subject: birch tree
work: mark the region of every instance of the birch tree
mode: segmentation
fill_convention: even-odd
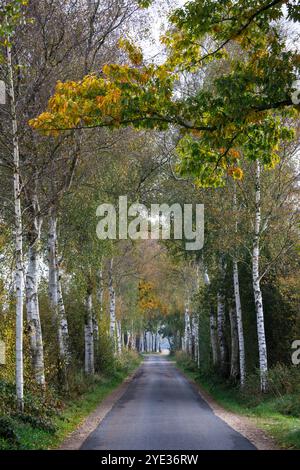
[[[243,328],[242,311],[240,295],[239,275],[238,266],[238,262],[236,257],[236,253],[234,253],[233,260],[233,282],[234,288],[235,306],[237,326],[238,337],[239,359],[240,383],[241,387],[244,387],[246,374],[245,357],[244,333]],[[237,206],[237,198],[236,185],[234,182],[233,207],[235,214],[235,235],[238,231]]]
[[[159,353],[160,351],[160,342],[161,340],[160,335],[157,329],[156,336],[156,353]]]
[[[185,324],[184,331],[184,348],[186,353],[190,355],[191,353],[192,355],[192,347],[191,328],[190,312],[189,305],[189,301],[186,301],[186,304],[184,314],[184,326]]]
[[[227,360],[227,348],[225,336],[225,306],[224,283],[226,266],[224,256],[222,253],[219,260],[220,280],[220,286],[218,290],[217,297],[217,332],[219,349],[220,353],[219,357],[221,370],[223,374],[226,374],[226,370],[227,366],[226,362]]]
[[[252,277],[254,297],[256,314],[257,326],[259,357],[260,379],[261,391],[266,393],[268,380],[267,379],[268,368],[266,338],[265,335],[264,316],[263,303],[260,281],[260,270],[259,266],[260,262],[260,246],[261,224],[261,184],[260,186],[261,168],[260,162],[258,159],[255,163],[255,206],[254,229],[253,245],[252,264]]]
[[[109,304],[109,308],[110,330],[110,337],[112,341],[112,342],[115,349],[116,331],[116,298],[115,291],[113,283],[113,258],[111,258],[109,262],[109,300],[110,298]]]
[[[37,197],[33,197],[32,202],[29,207],[31,214],[31,226],[28,232],[28,263],[26,275],[26,282],[25,286],[26,292],[26,299],[27,321],[29,331],[32,365],[36,381],[43,389],[45,386],[45,378],[44,355],[42,329],[40,317],[38,291],[39,286],[40,266],[41,255],[40,251],[41,247],[41,238],[42,218],[40,214],[40,210]]]
[[[194,360],[198,366],[199,367],[200,367],[200,363],[199,344],[199,318],[194,315],[192,317],[192,328],[193,344]]]
[[[49,220],[48,247],[49,282],[49,295],[50,303],[54,317],[53,320],[57,327],[58,337],[59,353],[63,366],[67,365],[69,358],[69,348],[68,344],[69,340],[68,335],[68,327],[63,300],[59,267],[57,248],[57,218],[54,211],[50,215]]]
[[[93,309],[93,301],[92,294],[93,290],[90,282],[87,288],[86,301],[86,308],[85,331],[85,335],[84,333],[85,341],[85,372],[89,375],[93,375],[95,371],[94,356],[94,332]]]
[[[210,307],[209,316],[210,338],[211,347],[212,353],[212,361],[214,366],[216,366],[218,362],[218,358],[217,339],[217,324],[214,309],[212,305]],[[210,279],[207,270],[205,270],[204,273],[204,282],[206,286],[210,286]]]
[[[220,360],[220,366],[223,373],[225,373],[226,367],[226,352],[225,331],[224,333],[225,325],[225,301],[223,293],[219,291],[217,295],[217,330],[218,342],[220,354],[219,356]]]
[[[19,410],[23,410],[24,406],[24,388],[23,365],[23,305],[24,283],[23,258],[23,228],[21,202],[20,162],[20,154],[18,132],[18,127],[15,96],[14,77],[12,59],[12,53],[11,44],[6,47],[6,54],[8,73],[8,91],[10,99],[10,108],[12,128],[13,148],[13,188],[14,200],[15,222],[15,277],[16,299],[16,392]]]
[[[139,348],[139,352],[142,353],[146,352],[145,351],[145,333],[142,331],[140,334]]]
[[[103,274],[102,267],[98,270],[97,275],[97,296],[99,307],[99,315],[100,321],[102,320],[104,311],[103,302],[104,289]]]
[[[231,349],[230,372],[230,377],[234,380],[236,380],[239,374],[239,345],[238,338],[237,317],[236,310],[230,301],[229,310],[230,327],[231,333]]]
[[[122,352],[122,330],[121,321],[119,320],[117,320],[116,324],[117,342],[117,351],[120,356]]]

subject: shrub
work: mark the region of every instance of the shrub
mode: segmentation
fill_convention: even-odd
[[[286,395],[295,395],[300,393],[300,371],[295,367],[290,367],[280,364],[278,364],[268,371],[268,390],[267,394],[261,394],[260,389],[260,377],[259,370],[257,370],[253,373],[247,376],[246,383],[243,391],[242,392],[242,396],[249,401],[252,405],[260,402],[266,398],[274,397],[281,398]]]
[[[100,338],[97,350],[95,357],[95,366],[96,372],[103,373],[107,373],[111,374],[115,370],[116,364],[116,360],[115,358],[113,345],[111,339],[106,335],[101,335]]]
[[[117,358],[117,364],[116,366],[118,370],[122,370],[124,372],[129,372],[132,368],[133,366],[137,366],[139,362],[140,355],[135,351],[130,350],[126,351],[123,351],[122,355]]]
[[[85,393],[92,388],[95,383],[99,383],[101,380],[101,376],[97,374],[93,376],[85,374],[84,370],[79,368],[76,370],[74,369],[69,375],[68,384],[68,388],[65,394],[65,399],[75,399],[79,397]]]
[[[275,409],[280,413],[284,415],[292,416],[300,418],[300,399],[299,395],[288,395],[278,399],[274,405]]]
[[[176,357],[176,361],[180,367],[182,367],[190,371],[197,371],[198,369],[197,365],[193,359],[186,353],[182,351],[177,351],[175,357]]]
[[[1,398],[0,403],[0,412],[3,416],[16,408],[15,386],[15,385],[11,383],[7,382],[3,380],[0,380],[0,394]]]
[[[277,364],[276,366],[269,370],[268,378],[269,384],[269,392],[271,395],[280,397],[287,394],[300,393],[300,370],[296,367],[289,367],[285,365],[281,364]]]
[[[14,421],[11,417],[7,416],[2,416],[4,417],[0,417],[0,438],[4,439],[10,443],[11,445],[18,446],[19,442],[19,440],[15,430],[15,423]]]
[[[51,420],[41,416],[40,417],[31,415],[29,414],[18,413],[13,416],[20,421],[26,424],[30,424],[32,427],[40,429],[52,434],[56,432],[57,428],[52,422]]]

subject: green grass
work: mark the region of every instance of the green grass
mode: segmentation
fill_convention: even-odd
[[[17,447],[0,437],[0,449],[3,450],[19,449],[24,450],[35,450],[54,449],[58,447],[70,433],[83,423],[84,419],[97,408],[101,401],[122,383],[127,376],[137,368],[139,361],[135,361],[125,370],[119,370],[113,373],[112,377],[98,377],[88,391],[75,400],[67,401],[62,412],[52,420],[57,429],[55,433],[51,433],[33,426],[27,423],[16,420],[14,424],[14,430],[17,436],[19,443]]]
[[[238,389],[228,384],[221,383],[212,376],[204,375],[199,375],[198,371],[193,370],[188,366],[177,361],[177,367],[183,371],[190,379],[202,386],[202,388],[212,396],[214,400],[224,408],[237,414],[249,417],[258,428],[262,429],[271,437],[275,440],[278,446],[284,449],[300,449],[300,419],[296,416],[289,416],[282,414],[279,410],[286,410],[290,401],[300,401],[300,397],[293,395],[287,395],[280,397],[274,397],[268,396],[263,400],[255,400],[254,396],[251,403],[241,395]]]

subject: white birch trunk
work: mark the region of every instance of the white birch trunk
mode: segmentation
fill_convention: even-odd
[[[233,278],[234,290],[235,304],[238,336],[239,356],[240,380],[240,385],[242,389],[245,384],[246,375],[245,352],[244,333],[243,329],[242,310],[241,304],[240,293],[239,276],[238,263],[236,258],[233,259]],[[234,182],[234,193],[233,204],[235,213],[237,213],[237,202],[236,185]],[[235,232],[237,235],[238,229],[238,220],[236,214],[235,221]]]
[[[94,340],[95,346],[98,342],[99,338],[99,328],[97,319],[94,313],[93,318],[93,328],[94,336]]]
[[[226,354],[225,331],[225,306],[224,295],[220,292],[218,292],[217,297],[217,332],[218,340],[220,355],[220,365],[222,372],[225,372],[226,368]]]
[[[157,330],[156,337],[156,353],[160,353],[160,336]]]
[[[56,218],[50,213],[49,221],[48,244],[48,258],[49,280],[48,284],[49,292],[49,298],[50,304],[54,318],[54,321],[57,322],[58,312],[58,298],[57,282],[56,255]]]
[[[242,312],[240,296],[239,277],[237,260],[233,260],[233,274],[234,288],[235,302],[237,322],[238,339],[239,351],[239,356],[240,378],[240,383],[242,389],[245,384],[246,373],[245,358],[245,351],[244,336],[242,316]]]
[[[227,348],[225,334],[225,295],[223,291],[223,286],[225,278],[225,264],[223,256],[221,255],[219,260],[221,279],[222,284],[220,289],[217,295],[217,331],[219,350],[219,354],[220,352],[219,358],[221,371],[224,375],[226,373],[227,363],[226,365],[227,353]]]
[[[216,319],[213,307],[212,305],[210,308],[209,318],[210,336],[210,340],[212,355],[212,361],[214,366],[216,366],[218,362],[218,358],[217,339],[217,328]],[[206,286],[210,286],[210,279],[207,270],[205,270],[204,275],[204,282]]]
[[[117,346],[118,354],[121,355],[122,353],[122,333],[121,322],[119,319],[116,323],[117,339]]]
[[[213,365],[216,366],[218,362],[218,358],[217,337],[217,330],[216,319],[213,307],[211,307],[210,310],[210,314],[209,318],[210,322],[210,340],[211,344],[212,356]]]
[[[22,411],[24,407],[24,384],[23,361],[23,304],[24,282],[23,259],[23,243],[22,234],[23,230],[22,221],[21,198],[20,169],[20,159],[18,133],[18,127],[16,113],[16,108],[14,82],[12,61],[11,46],[7,45],[7,52],[8,78],[8,91],[10,98],[10,107],[12,123],[13,149],[13,161],[14,165],[13,174],[14,200],[15,234],[15,277],[16,299],[16,341],[15,345],[16,353],[16,392],[18,408]]]
[[[144,332],[141,332],[140,337],[140,347],[139,349],[141,353],[144,353],[145,352],[144,339]]]
[[[192,357],[194,360],[195,356],[195,332],[194,327],[195,327],[194,323],[194,319],[193,314],[190,319],[191,327],[191,351]]]
[[[238,339],[237,318],[236,311],[232,304],[229,308],[229,313],[231,333],[231,358],[230,377],[235,380],[236,380],[239,374],[239,348]]]
[[[195,319],[195,327],[194,325],[196,338],[195,349],[195,361],[197,364],[198,368],[200,368],[200,338],[199,329],[200,317],[198,313]],[[200,263],[198,262],[196,266],[197,287],[198,292],[199,291],[200,281]]]
[[[103,305],[103,298],[104,292],[103,279],[103,275],[102,268],[98,270],[98,274],[97,297],[99,304],[99,314],[100,322],[103,318],[103,314],[104,310]]]
[[[136,349],[136,335],[133,329],[133,325],[132,327],[131,340],[131,349],[135,351]]]
[[[62,293],[57,253],[57,219],[53,210],[51,209],[49,219],[48,248],[49,283],[49,296],[50,304],[53,314],[53,318],[57,328],[58,336],[59,353],[63,366],[69,363],[68,332],[68,326],[65,311]]]
[[[128,350],[130,349],[131,341],[131,335],[130,331],[127,331],[127,335],[126,348]]]
[[[255,186],[255,214],[254,235],[253,244],[252,267],[252,277],[257,323],[258,346],[259,354],[260,382],[262,392],[267,391],[267,375],[268,371],[267,356],[267,351],[265,334],[264,319],[263,302],[260,281],[260,272],[259,268],[260,256],[260,241],[261,219],[261,198],[260,175],[260,163],[257,159],[256,163]]]
[[[151,352],[152,351],[151,346],[152,348],[151,343],[151,333],[148,331],[146,334],[146,338],[147,352]]]
[[[66,365],[70,362],[69,339],[68,323],[67,320],[64,303],[63,298],[61,280],[59,272],[59,265],[57,266],[58,272],[58,304],[59,324],[59,328],[62,339],[63,347],[63,355]]]
[[[185,314],[184,319],[185,317],[185,333],[184,338],[185,352],[190,355],[192,352],[192,344],[191,329],[190,314],[189,310],[189,306],[188,301],[185,308]]]
[[[192,328],[193,346],[194,360],[197,364],[199,368],[199,361],[200,363],[199,356],[199,319],[194,316],[192,318]]]
[[[109,273],[109,289],[110,305],[109,309],[110,317],[110,337],[113,343],[114,349],[115,351],[116,347],[115,343],[116,325],[116,305],[115,292],[113,284],[113,259],[110,260]]]
[[[93,314],[92,292],[89,288],[87,292],[86,303],[86,313],[85,336],[85,373],[89,375],[93,375],[95,371],[94,362],[94,335]]]
[[[26,300],[27,320],[30,340],[31,360],[36,382],[43,388],[45,387],[45,380],[44,359],[43,344],[42,331],[39,310],[38,290],[39,280],[40,256],[39,248],[40,244],[41,230],[42,220],[36,215],[34,215],[33,227],[30,236],[28,254],[28,263],[25,288],[26,292]],[[37,209],[35,206],[33,209],[34,213]]]

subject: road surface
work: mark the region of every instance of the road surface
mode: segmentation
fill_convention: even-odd
[[[169,362],[162,356],[146,356],[144,363],[137,373],[124,394],[107,415],[95,431],[91,433],[82,446],[81,450],[251,450],[255,450],[254,445],[215,415],[209,406],[200,396],[197,391],[182,375],[173,364]]]

